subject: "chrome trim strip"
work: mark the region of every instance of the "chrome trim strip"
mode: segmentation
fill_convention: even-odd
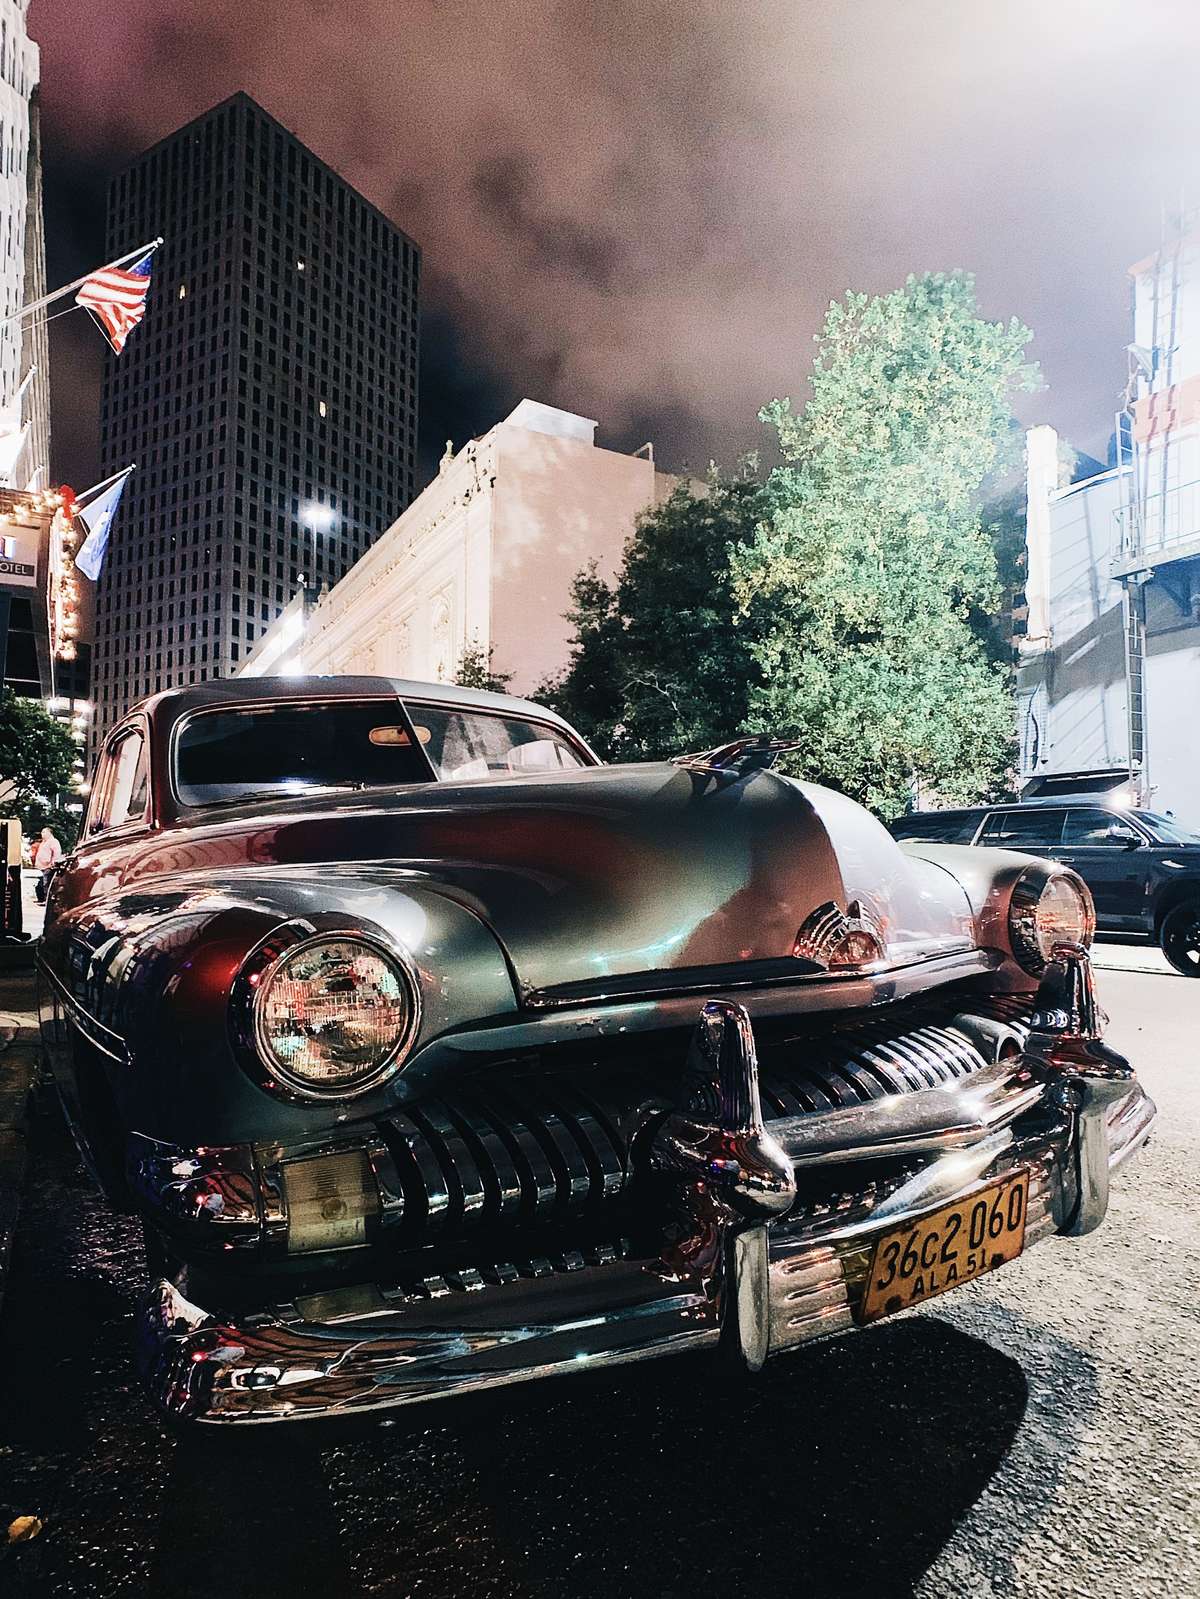
[[[781,957],[778,961],[748,962],[745,976],[725,975],[728,968],[711,971],[681,969],[676,984],[631,986],[651,974],[643,973],[556,988],[523,988],[520,998],[523,1009],[551,1011],[590,1006],[625,1004],[690,996],[701,993],[718,995],[747,989],[774,990],[784,986],[834,985],[868,981],[879,986],[888,980],[917,973],[946,970],[946,981],[993,969],[1000,961],[986,959],[990,953],[965,942],[958,950],[941,950],[919,959],[888,964],[872,963],[869,969],[828,970],[802,957]],[[762,967],[787,967],[765,976]]]

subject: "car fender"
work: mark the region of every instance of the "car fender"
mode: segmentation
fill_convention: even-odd
[[[95,1095],[95,1059],[102,1061],[119,1126],[165,1141],[198,1144],[300,1137],[329,1130],[330,1120],[369,1117],[416,1097],[426,1076],[420,1060],[430,1040],[481,1017],[510,1015],[518,1009],[512,979],[501,948],[478,914],[441,888],[384,868],[345,870],[330,866],[232,874],[226,880],[168,877],[83,904],[55,920],[40,955],[41,1014],[47,1051],[69,1112],[80,1104],[85,1077]],[[353,1102],[299,1102],[255,1079],[239,1063],[230,1024],[230,990],[247,956],[286,923],[307,922],[317,929],[358,928],[390,944],[415,970],[421,990],[421,1027],[405,1068]]]

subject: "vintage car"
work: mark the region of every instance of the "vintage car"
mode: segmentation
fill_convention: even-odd
[[[1069,869],[1017,854],[920,842],[903,847],[849,798],[771,770],[784,743],[746,739],[660,764],[603,766],[567,723],[534,703],[473,690],[369,678],[243,679],[164,692],[132,710],[104,743],[80,843],[54,881],[38,970],[44,1047],[80,1148],[111,1202],[144,1217],[152,1275],[140,1321],[145,1378],[167,1414],[214,1424],[353,1415],[554,1373],[710,1346],[736,1369],[756,1371],[769,1355],[900,1311],[989,1271],[1049,1236],[1086,1234],[1104,1218],[1111,1172],[1145,1140],[1156,1111],[1123,1059],[1104,1044],[1087,951],[1094,922],[1088,890]]]

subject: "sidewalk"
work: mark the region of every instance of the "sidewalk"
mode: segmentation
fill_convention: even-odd
[[[0,966],[0,1310],[2,1305],[27,1162],[26,1116],[28,1099],[35,1069],[37,1032],[33,972],[30,966]]]

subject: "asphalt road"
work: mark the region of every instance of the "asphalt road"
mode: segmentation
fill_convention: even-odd
[[[1154,1140],[1121,1179],[1106,1227],[1086,1240],[1049,1242],[984,1281],[864,1333],[782,1357],[747,1388],[723,1387],[701,1357],[522,1387],[429,1410],[358,1440],[323,1442],[297,1431],[176,1437],[161,1430],[135,1387],[129,1359],[130,1296],[142,1267],[138,1230],[98,1204],[54,1116],[36,1120],[33,1174],[0,1334],[0,1524],[27,1512],[45,1521],[39,1538],[0,1551],[0,1591],[10,1599],[31,1595],[322,1596],[532,1596],[735,1595],[1104,1596],[1200,1596],[1196,1491],[1200,1476],[1200,1063],[1200,984],[1102,952],[1101,993],[1114,1018],[1110,1038],[1133,1057],[1162,1112]]]

